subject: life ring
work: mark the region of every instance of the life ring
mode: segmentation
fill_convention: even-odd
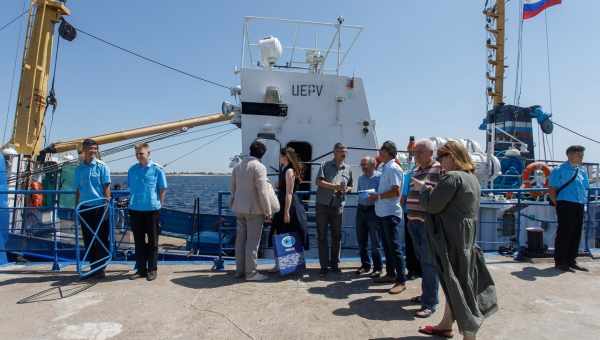
[[[527,166],[523,172],[522,177],[523,188],[539,188],[539,185],[533,185],[537,178],[530,178],[535,176],[537,171],[542,170],[544,177],[544,181],[542,187],[548,189],[549,177],[551,172],[551,168],[547,164],[543,162],[533,162]],[[545,192],[531,192],[530,195],[535,198],[541,197]]]
[[[34,207],[42,207],[43,203],[43,195],[38,193],[34,194],[30,195],[31,202],[31,206]],[[41,182],[37,181],[33,181],[30,185],[30,189],[33,190],[43,190],[43,187]]]

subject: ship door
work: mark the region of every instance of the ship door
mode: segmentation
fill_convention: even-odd
[[[306,142],[295,141],[287,143],[286,147],[290,147],[294,149],[298,155],[300,159],[304,164],[304,168],[303,179],[298,190],[303,191],[311,191],[312,175],[312,171],[311,166],[309,163],[312,158],[312,146]]]

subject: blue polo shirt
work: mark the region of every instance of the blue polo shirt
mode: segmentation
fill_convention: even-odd
[[[376,193],[378,188],[380,179],[380,173],[376,170],[370,178],[365,175],[361,175],[358,179],[358,184],[357,191],[363,191],[371,189],[374,189]],[[358,194],[358,204],[362,206],[373,206],[375,202],[369,202],[368,195],[362,195]]]
[[[102,160],[93,159],[90,163],[80,162],[78,167],[75,169],[74,178],[75,189],[79,191],[79,202],[87,201],[102,198],[104,198],[104,188],[106,185],[110,185],[111,181],[110,176],[110,170],[106,164]],[[92,205],[100,205],[103,203],[99,201],[89,204]]]
[[[557,201],[566,201],[583,204],[587,203],[588,198],[589,180],[586,168],[582,166],[575,167],[568,161],[555,168],[552,171],[549,178],[549,185],[554,188],[557,189],[569,181],[575,174],[577,167],[579,170],[578,174],[574,181],[560,191],[557,197]]]
[[[129,209],[137,211],[155,211],[161,209],[160,198],[159,196],[160,190],[167,188],[166,176],[163,167],[151,161],[147,166],[143,166],[137,163],[128,169],[128,185],[130,193]]]
[[[393,186],[397,186],[401,193],[403,186],[403,179],[404,175],[401,167],[392,159],[385,164],[382,169],[380,181],[377,192],[380,194],[389,191]],[[402,218],[402,208],[400,202],[400,196],[392,198],[385,198],[375,201],[375,209],[376,215],[380,217],[395,216]]]

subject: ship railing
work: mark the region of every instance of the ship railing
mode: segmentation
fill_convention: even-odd
[[[0,191],[0,195],[5,195],[8,204],[0,207],[0,265],[8,262],[9,257],[15,257],[17,262],[30,259],[52,262],[52,270],[57,271],[62,267],[74,264],[80,276],[84,277],[90,275],[103,268],[113,259],[118,249],[123,249],[125,242],[123,237],[129,229],[127,222],[119,219],[120,213],[124,208],[117,206],[115,199],[104,199],[82,202],[75,206],[75,191],[67,190],[7,190]],[[104,207],[105,217],[108,221],[109,232],[109,243],[98,240],[98,225],[91,225],[81,220],[81,214],[89,210],[90,204],[96,207]],[[107,253],[103,258],[90,261],[91,244],[97,245]],[[86,245],[80,227],[90,231],[93,241]],[[39,206],[32,206],[32,195],[42,195],[43,204]],[[113,198],[118,196],[113,191]]]
[[[243,39],[240,64],[242,68],[254,68],[265,65],[260,65],[260,47],[258,43],[259,39],[263,39],[266,32],[284,40],[281,41],[283,53],[278,64],[272,66],[279,69],[300,69],[309,70],[312,66],[304,59],[304,53],[315,51],[321,52],[322,60],[317,72],[327,72],[339,75],[347,57],[359,38],[364,28],[360,26],[343,24],[343,18],[339,17],[336,22],[322,22],[270,17],[246,16],[244,20],[242,30]],[[310,46],[304,45],[307,41],[311,41]],[[300,54],[300,59],[296,58]],[[330,60],[335,57],[334,61]]]
[[[481,189],[482,200],[480,206],[476,236],[476,242],[484,251],[493,252],[499,252],[520,259],[527,254],[528,247],[527,232],[533,228],[544,230],[543,242],[546,250],[553,250],[555,234],[557,224],[555,210],[548,202],[531,200],[532,194],[544,194],[546,189]],[[600,188],[589,189],[589,199],[585,207],[585,215],[580,248],[580,254],[590,255],[593,248],[600,248]],[[347,193],[348,201],[344,208],[342,244],[343,250],[356,252],[357,246],[354,225],[357,193]],[[315,212],[315,191],[299,191],[295,193],[303,199],[309,222],[309,241],[317,240],[314,234],[315,228],[314,218]],[[234,215],[228,205],[230,192],[223,191],[218,193],[218,216]],[[226,226],[220,224],[219,233],[223,230],[235,230],[235,223],[230,223]],[[220,246],[220,254],[234,249]],[[265,236],[269,233],[265,231],[261,241],[264,250]],[[317,245],[310,242],[312,250]],[[512,197],[507,200],[506,196]]]
[[[77,243],[76,230],[74,218],[74,207],[60,204],[70,200],[74,201],[75,191],[55,190],[8,190],[0,191],[0,195],[6,195],[8,206],[0,206],[0,264],[7,262],[7,256],[9,252],[21,257],[31,257],[39,259],[52,261],[54,270],[59,270],[61,264],[76,264],[77,260],[74,255]],[[40,206],[32,206],[32,195],[42,195],[44,203]]]

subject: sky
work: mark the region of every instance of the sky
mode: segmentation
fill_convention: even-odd
[[[485,86],[486,54],[483,10],[484,0],[454,1],[391,0],[374,2],[355,0],[331,1],[181,1],[114,0],[92,1],[71,0],[67,2],[73,14],[67,20],[81,29],[165,63],[229,86],[239,85],[239,78],[233,71],[240,63],[243,16],[262,16],[333,22],[342,15],[346,24],[365,26],[364,31],[345,62],[343,74],[363,77],[371,115],[377,122],[377,134],[380,142],[391,138],[403,147],[411,136],[422,137],[439,136],[472,138],[483,144],[485,135],[477,129],[486,111]],[[57,68],[56,89],[59,105],[54,118],[50,141],[87,136],[206,114],[220,112],[222,100],[232,100],[228,91],[145,62],[80,34],[73,42],[62,41]],[[552,111],[556,121],[597,140],[599,123],[595,99],[599,92],[600,42],[597,38],[597,14],[600,10],[600,1],[565,1],[547,11],[550,52]],[[521,106],[540,105],[550,112],[544,14],[524,23],[523,48],[523,88]],[[241,152],[239,130],[178,160],[210,139],[199,140],[152,154],[155,161],[168,164],[168,171],[228,171],[229,158]],[[15,54],[20,60],[22,51],[18,37],[26,22],[21,20],[0,32],[0,134],[4,128],[5,114],[9,117],[8,131],[10,135],[15,106],[16,91],[9,97]],[[518,0],[512,0],[508,5],[505,103],[513,103],[517,54]],[[554,159],[562,159],[566,146],[581,143],[587,147],[586,159],[600,161],[600,147],[556,127],[554,135]],[[2,0],[0,4],[0,26],[22,12],[25,0]],[[130,158],[110,162],[113,171],[125,170],[134,161],[132,152]],[[155,148],[190,139],[191,135],[155,143]],[[226,126],[195,133],[194,137],[230,129]],[[324,48],[325,39],[317,41]]]

